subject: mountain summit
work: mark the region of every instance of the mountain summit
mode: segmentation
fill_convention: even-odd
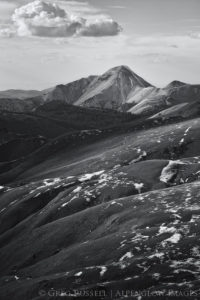
[[[54,101],[58,103],[62,102],[66,104],[88,108],[92,108],[104,110],[106,109],[124,112],[128,112],[134,115],[150,117],[154,117],[163,116],[162,111],[165,111],[164,116],[170,117],[174,106],[173,117],[178,116],[183,116],[188,115],[188,109],[195,115],[199,113],[199,109],[200,85],[192,85],[175,80],[170,83],[164,88],[158,88],[152,85],[136,74],[127,66],[122,65],[110,69],[102,75],[96,76],[91,76],[77,80],[67,84],[60,84],[48,89],[41,91],[17,91],[14,95],[9,91],[0,92],[0,98],[3,97],[0,102],[0,109],[5,110],[22,112],[35,111],[42,105]],[[18,103],[16,97],[20,96]],[[21,98],[26,96],[26,98]]]
[[[147,82],[135,73],[129,68],[125,66],[119,66],[109,70],[101,76],[99,76],[93,80],[86,90],[83,94],[78,101],[75,102],[75,105],[78,105],[90,107],[97,107],[109,109],[114,109],[121,110],[126,103],[130,93],[137,89],[141,89],[152,86]]]
[[[175,80],[171,82],[165,87],[165,89],[178,88],[182,86],[186,85],[188,84],[177,80]]]

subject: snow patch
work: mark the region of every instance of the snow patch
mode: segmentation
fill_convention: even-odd
[[[142,189],[144,186],[144,184],[142,183],[134,183],[134,186],[135,188],[138,192],[140,194]]]
[[[150,259],[155,257],[158,258],[163,258],[165,254],[163,252],[160,252],[153,254],[150,256],[149,257]]]
[[[50,186],[55,184],[61,181],[61,178],[51,178],[53,179],[49,178],[51,179],[45,179],[43,180],[44,186]]]
[[[82,182],[87,181],[92,179],[93,177],[98,176],[104,173],[106,171],[103,170],[101,171],[100,171],[92,173],[85,174],[79,178],[79,181]]]
[[[103,276],[107,270],[107,267],[103,266],[99,267],[101,268],[100,275],[101,276]]]
[[[181,238],[182,237],[180,233],[174,233],[174,235],[173,235],[169,238],[164,241],[164,243],[169,242],[175,244],[179,242]]]
[[[184,163],[180,161],[174,161],[170,160],[167,166],[164,168],[163,169],[160,176],[160,181],[166,183],[167,183],[172,179],[175,174],[176,176],[177,170],[177,166],[179,165],[183,165]]]
[[[175,227],[169,227],[161,225],[159,229],[159,235],[165,233],[173,233],[177,230],[176,229]]]
[[[128,252],[122,256],[119,261],[122,261],[126,259],[127,258],[132,258],[133,256],[134,255],[130,252]]]
[[[77,273],[73,276],[77,276],[78,277],[82,275],[84,273],[80,271],[80,272]]]
[[[191,126],[189,127],[185,130],[184,136],[186,136],[189,131],[192,127]]]
[[[72,191],[74,192],[72,193],[77,193],[81,191],[82,189],[83,188],[79,186],[80,187],[78,187]]]

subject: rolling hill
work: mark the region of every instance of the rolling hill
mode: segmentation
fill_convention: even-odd
[[[198,299],[200,271],[199,263],[200,253],[199,229],[200,225],[200,146],[199,85],[191,85],[176,81],[161,89],[154,87],[126,67],[118,67],[110,70],[103,75],[93,77],[44,91],[35,97],[26,99],[6,99],[13,102],[12,109],[0,99],[0,263],[0,299],[47,300],[64,298],[71,299],[138,299],[177,299],[186,300],[191,291],[194,299]],[[18,103],[32,105],[29,110],[18,108]]]

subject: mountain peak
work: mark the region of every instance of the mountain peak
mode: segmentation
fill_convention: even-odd
[[[152,86],[151,84],[146,81],[141,77],[132,71],[128,66],[124,65],[120,65],[110,69],[101,76],[99,77],[102,79],[108,79],[106,78],[112,77],[117,78],[121,76],[126,77],[129,81],[130,79],[132,87],[138,87],[136,86],[143,87],[147,87]]]
[[[76,105],[92,107],[99,107],[104,109],[108,109],[123,110],[130,93],[135,93],[142,89],[149,87],[152,87],[152,85],[136,74],[127,66],[121,65],[110,69],[102,75],[99,76],[91,82],[91,83],[79,99],[75,104]]]
[[[171,88],[175,88],[180,87],[186,85],[186,83],[176,80],[173,81],[166,86],[167,89]]]
[[[110,71],[120,72],[127,71],[132,72],[132,71],[128,66],[124,65],[122,65],[114,67],[109,70],[108,69],[108,73]]]

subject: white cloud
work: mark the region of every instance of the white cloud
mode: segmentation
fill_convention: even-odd
[[[110,36],[117,35],[121,30],[121,29],[118,24],[118,23],[109,18],[102,17],[94,20],[87,20],[84,25],[80,28],[79,33],[80,34],[84,36]]]
[[[55,37],[83,36],[92,36],[96,37],[103,36],[113,36],[118,34],[121,30],[119,24],[109,17],[104,15],[98,16],[91,18],[85,18],[67,11],[54,3],[46,2],[39,0],[37,0],[26,5],[17,8],[12,16],[13,26],[9,28],[5,28],[0,31],[0,35],[4,36],[8,36],[13,35],[14,29],[17,36],[32,36]]]
[[[200,32],[191,32],[189,35],[190,37],[196,39],[200,39]]]
[[[0,37],[6,37],[7,38],[15,36],[16,32],[16,31],[10,28],[4,28],[0,30]]]

